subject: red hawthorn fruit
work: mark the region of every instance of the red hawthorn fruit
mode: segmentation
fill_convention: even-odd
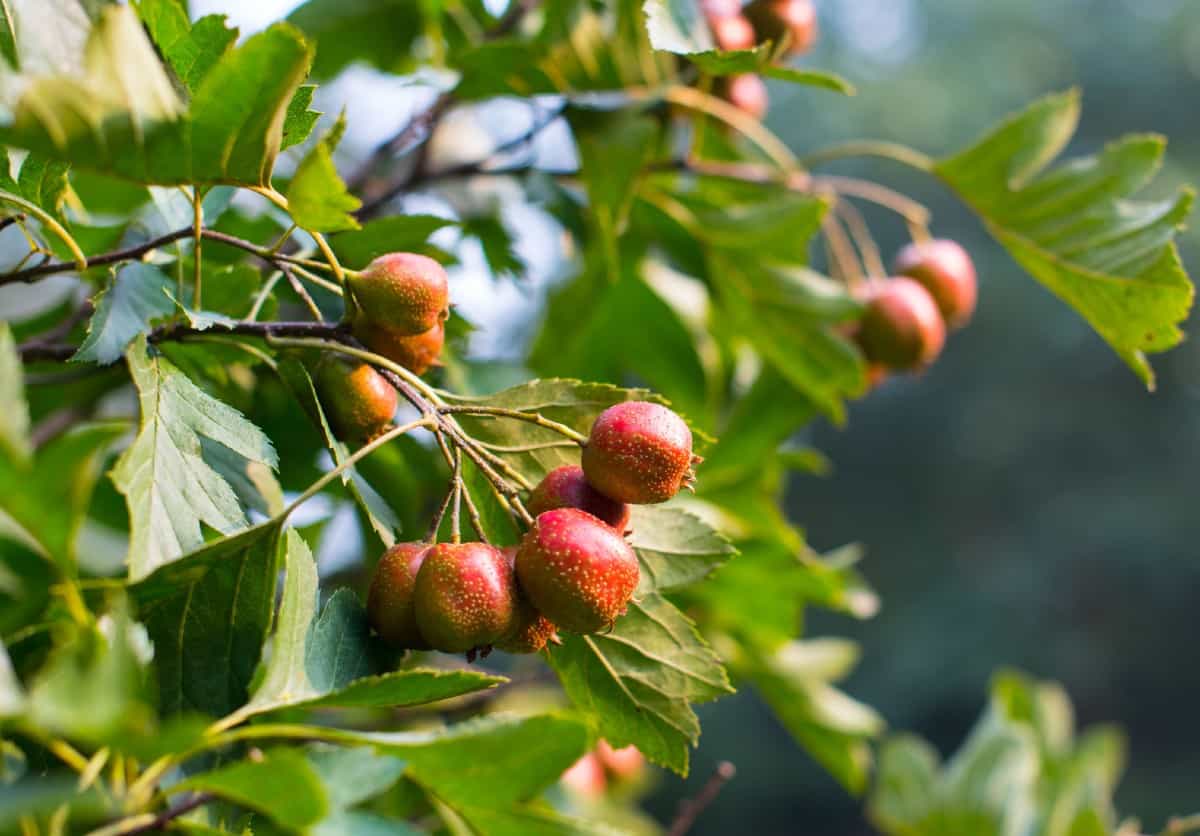
[[[925,287],[933,297],[947,325],[953,328],[960,328],[970,320],[977,303],[977,276],[972,260],[966,250],[956,242],[944,238],[917,243],[911,243],[900,250],[894,262],[894,273],[914,279]]]
[[[562,774],[560,780],[568,789],[581,796],[594,799],[603,795],[606,789],[607,781],[603,766],[594,752],[588,752]]]
[[[744,15],[736,14],[730,16],[710,17],[709,24],[718,49],[725,51],[744,50],[755,48],[756,42],[755,29]]]
[[[579,633],[590,633],[610,629],[616,618],[623,614],[637,586],[640,573],[638,560],[631,546],[614,530],[592,515],[574,508],[562,508],[545,512],[538,517],[518,548],[515,564],[520,586],[534,607],[561,629]]]
[[[353,443],[370,440],[390,425],[397,407],[397,392],[379,373],[366,364],[349,365],[338,358],[326,357],[317,366],[314,381],[325,413],[335,435],[342,440]]]
[[[788,41],[788,54],[795,55],[807,52],[815,43],[819,33],[818,17],[813,0],[756,0],[744,11],[752,23],[759,39],[779,43],[786,37]]]
[[[600,762],[608,773],[619,780],[627,780],[636,777],[643,769],[645,765],[645,758],[635,746],[631,745],[616,750],[605,740],[601,739],[598,743],[595,752]]]
[[[369,589],[367,605],[368,618],[377,633],[388,643],[399,648],[423,650],[430,647],[418,629],[414,608],[414,590],[418,573],[426,556],[432,547],[429,543],[412,542],[397,544],[385,551],[378,564]]]
[[[672,410],[656,403],[631,401],[616,404],[602,412],[594,422],[582,454],[582,468],[589,483],[601,493],[618,501],[634,504],[654,504],[668,501],[683,487],[689,487],[694,480],[692,466],[698,459],[692,455],[692,434],[686,423]]]
[[[728,79],[726,87],[726,97],[730,103],[740,110],[756,119],[760,120],[765,117],[769,107],[769,96],[765,82],[756,74],[747,73],[734,76]]]
[[[622,534],[628,530],[631,512],[627,504],[611,499],[598,491],[589,484],[581,467],[569,465],[563,465],[549,472],[532,492],[526,508],[535,517],[546,511],[565,507],[578,508],[598,518]]]
[[[549,643],[560,644],[555,626],[530,603],[518,585],[517,606],[514,631],[495,644],[496,648],[509,653],[520,654],[532,654],[540,652]],[[500,549],[510,566],[515,566],[515,560],[518,549],[515,545]]]
[[[418,571],[415,587],[415,616],[420,633],[435,649],[451,653],[463,653],[488,648],[512,632],[515,626],[517,589],[512,567],[499,549],[483,543],[440,543],[430,549]]]
[[[945,342],[945,326],[934,299],[921,284],[907,277],[898,277],[872,283],[866,292],[867,305],[855,337],[869,362],[893,370],[916,370],[928,366],[939,354]]]
[[[356,337],[373,352],[383,356],[419,375],[423,374],[435,365],[439,365],[438,359],[444,345],[444,324],[439,321],[428,331],[414,335],[404,335],[364,317],[357,317],[353,330]]]
[[[376,258],[362,271],[349,277],[350,289],[366,317],[373,323],[401,336],[410,336],[425,333],[447,318],[449,313],[449,294],[447,273],[438,262],[425,256],[412,253],[391,253]]]

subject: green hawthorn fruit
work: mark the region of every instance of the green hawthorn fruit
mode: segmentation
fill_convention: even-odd
[[[397,543],[385,552],[378,563],[369,589],[367,610],[370,623],[383,639],[394,646],[406,649],[429,649],[429,645],[422,636],[415,621],[414,594],[417,575],[432,545],[427,542]]]
[[[433,259],[415,253],[391,253],[376,258],[362,271],[349,277],[349,285],[356,301],[367,319],[401,336],[409,336],[425,333],[447,318],[449,311],[448,277],[441,265]]]
[[[936,359],[944,345],[945,326],[934,299],[922,285],[906,276],[873,282],[865,292],[866,306],[855,337],[869,362],[893,370],[916,370],[926,367]]]
[[[396,390],[372,367],[364,363],[348,364],[339,358],[327,356],[321,360],[316,369],[314,382],[324,411],[335,435],[344,441],[355,443],[369,440],[382,432],[391,424],[398,402]]]
[[[498,548],[482,543],[443,543],[433,546],[422,563],[415,584],[415,616],[420,633],[437,650],[452,653],[464,653],[488,649],[497,642],[512,633],[516,625],[517,587],[512,566]]]
[[[900,250],[894,262],[894,274],[910,277],[923,285],[933,297],[947,325],[953,328],[963,327],[970,319],[977,303],[977,279],[974,265],[967,251],[956,242],[944,238],[917,243],[911,243]]]
[[[533,490],[527,504],[528,511],[535,517],[546,511],[558,508],[571,507],[583,510],[602,520],[620,533],[624,533],[628,530],[630,519],[630,509],[627,504],[611,499],[598,491],[589,484],[581,467],[570,465],[563,465],[549,472]]]
[[[419,375],[424,374],[431,367],[439,364],[439,359],[444,343],[444,324],[439,322],[426,332],[414,335],[403,335],[362,316],[355,319],[353,331],[356,337],[373,352],[385,357]]]
[[[725,97],[732,105],[753,118],[761,120],[766,114],[769,107],[769,97],[766,85],[760,76],[750,73],[745,73],[728,78],[725,87]]]
[[[592,515],[574,508],[562,508],[545,512],[538,516],[518,548],[515,565],[521,588],[535,608],[561,629],[579,633],[591,633],[611,628],[616,618],[623,613],[637,586],[640,572],[637,558],[632,548],[619,533]]]
[[[699,459],[692,454],[692,434],[686,423],[673,411],[659,404],[632,401],[617,404],[604,411],[594,422],[582,455],[582,467],[588,482],[601,493],[618,501],[635,504],[656,504],[671,499],[682,487],[690,487],[695,478],[691,466]]]
[[[769,40],[777,44],[787,40],[787,53],[793,55],[805,53],[815,44],[818,34],[818,18],[813,0],[756,0],[746,8],[745,13],[751,22],[759,40]]]

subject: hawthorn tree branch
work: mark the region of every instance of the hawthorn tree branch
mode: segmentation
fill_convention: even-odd
[[[148,823],[123,831],[123,836],[127,836],[164,830],[176,819],[214,800],[215,796],[208,793],[202,793],[193,796],[188,800],[166,810]]]
[[[668,836],[684,836],[694,825],[703,811],[714,801],[724,787],[736,774],[735,765],[728,761],[722,761],[717,764],[714,772],[702,789],[694,798],[685,800],[680,803],[677,814],[668,831]]]

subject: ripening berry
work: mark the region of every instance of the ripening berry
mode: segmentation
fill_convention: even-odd
[[[535,517],[546,511],[566,507],[581,509],[605,522],[620,533],[624,533],[628,530],[630,519],[630,507],[624,503],[611,499],[598,491],[589,484],[581,467],[569,465],[563,465],[549,472],[532,492],[526,508]]]
[[[725,95],[729,102],[735,107],[752,117],[760,120],[765,117],[769,106],[769,97],[766,85],[760,76],[750,73],[746,73],[731,77],[727,81]]]
[[[769,40],[777,44],[786,39],[788,54],[796,55],[806,52],[814,45],[819,33],[817,12],[813,0],[756,0],[746,8],[745,14],[751,20],[759,40]]]
[[[397,543],[385,552],[378,563],[368,594],[367,611],[371,625],[384,640],[395,647],[406,649],[429,649],[429,645],[418,631],[414,608],[414,592],[417,575],[427,554],[432,547],[429,543]]]
[[[595,752],[606,772],[619,780],[627,780],[637,777],[643,770],[645,766],[645,758],[636,746],[631,745],[616,750],[605,740],[601,739],[598,743]]]
[[[898,277],[872,283],[866,294],[866,309],[860,321],[856,338],[869,362],[894,370],[916,370],[929,365],[939,354],[945,341],[945,326],[934,299],[923,286],[910,278]]]
[[[568,789],[578,795],[593,799],[600,797],[604,794],[607,782],[603,766],[594,752],[588,752],[562,774],[560,780]]]
[[[725,51],[754,49],[756,43],[755,29],[744,15],[736,14],[735,15],[710,18],[709,23],[716,44],[719,49]]]
[[[415,584],[415,616],[421,635],[437,650],[452,653],[462,653],[489,647],[513,631],[515,625],[517,588],[512,567],[498,548],[476,542],[459,544],[443,543],[432,546],[420,568]]]
[[[324,411],[334,433],[338,438],[351,443],[367,441],[379,434],[390,425],[397,407],[397,392],[385,379],[369,365],[362,363],[350,365],[338,358],[324,357],[317,366],[314,382]]]
[[[694,479],[692,465],[697,460],[692,453],[692,434],[686,423],[673,411],[659,404],[631,401],[616,404],[600,414],[593,425],[582,455],[582,466],[588,482],[601,493],[618,501],[634,504],[657,504],[672,498],[681,488],[690,486]]]
[[[740,15],[742,12],[742,4],[741,0],[702,0],[701,4],[701,8],[705,16],[711,20],[718,18]]]
[[[402,337],[425,333],[447,318],[449,311],[448,277],[441,265],[433,259],[415,253],[392,253],[375,258],[362,272],[349,276],[349,286],[364,315],[376,326],[381,326]]]
[[[555,626],[530,603],[518,585],[515,626],[511,634],[494,644],[497,649],[514,654],[532,654],[540,652],[548,643],[561,644]],[[515,571],[515,559],[519,547],[509,546],[501,549],[502,554]]]
[[[960,328],[969,321],[975,309],[977,298],[977,279],[974,265],[967,251],[956,242],[944,238],[918,243],[911,243],[900,250],[894,262],[894,274],[910,277],[924,286],[933,297],[947,325],[953,328]]]
[[[353,330],[356,337],[373,352],[389,359],[418,375],[424,374],[430,367],[437,365],[444,343],[444,326],[441,321],[424,333],[413,335],[403,335],[383,326],[378,325],[364,317],[357,317],[355,321]]]
[[[611,628],[616,618],[623,613],[637,586],[640,572],[637,558],[631,546],[613,529],[586,512],[571,508],[546,511],[538,517],[520,545],[516,557],[516,570],[521,588],[535,608],[561,629],[579,633],[590,633]]]

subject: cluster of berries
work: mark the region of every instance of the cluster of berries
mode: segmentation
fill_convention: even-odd
[[[871,380],[875,384],[892,371],[917,371],[931,364],[939,355],[945,343],[947,330],[960,328],[970,320],[976,306],[977,282],[975,267],[967,251],[955,241],[936,239],[907,245],[899,252],[893,265],[893,277],[869,281],[859,292],[866,307],[862,317],[852,330],[852,335],[869,362]]]
[[[530,494],[528,506],[535,519],[519,546],[501,548],[484,543],[400,543],[387,550],[380,560],[368,594],[368,611],[375,630],[388,642],[402,649],[433,649],[451,653],[488,653],[493,647],[514,653],[535,653],[557,639],[557,630],[586,634],[610,630],[633,596],[640,574],[637,556],[627,540],[631,504],[652,504],[666,501],[694,481],[691,433],[686,423],[670,409],[650,402],[623,402],[606,410],[595,420],[582,453],[582,467],[562,466],[548,473]]]
[[[450,300],[447,274],[439,263],[423,255],[402,252],[383,255],[372,261],[363,271],[349,275],[348,284],[358,309],[352,324],[352,334],[370,350],[420,375],[437,363],[445,341],[444,324],[449,315]],[[332,428],[338,437],[351,443],[369,440],[389,426],[397,407],[397,393],[387,381],[369,365],[328,354],[316,369],[315,381]]]
[[[817,14],[812,0],[755,0],[743,8],[742,0],[703,0],[702,7],[717,47],[725,51],[753,49],[758,43],[769,41],[776,45],[780,57],[802,54],[812,48],[818,33]],[[730,77],[725,83],[723,94],[732,104],[753,117],[760,119],[766,114],[769,102],[765,83],[758,74],[746,73]]]

